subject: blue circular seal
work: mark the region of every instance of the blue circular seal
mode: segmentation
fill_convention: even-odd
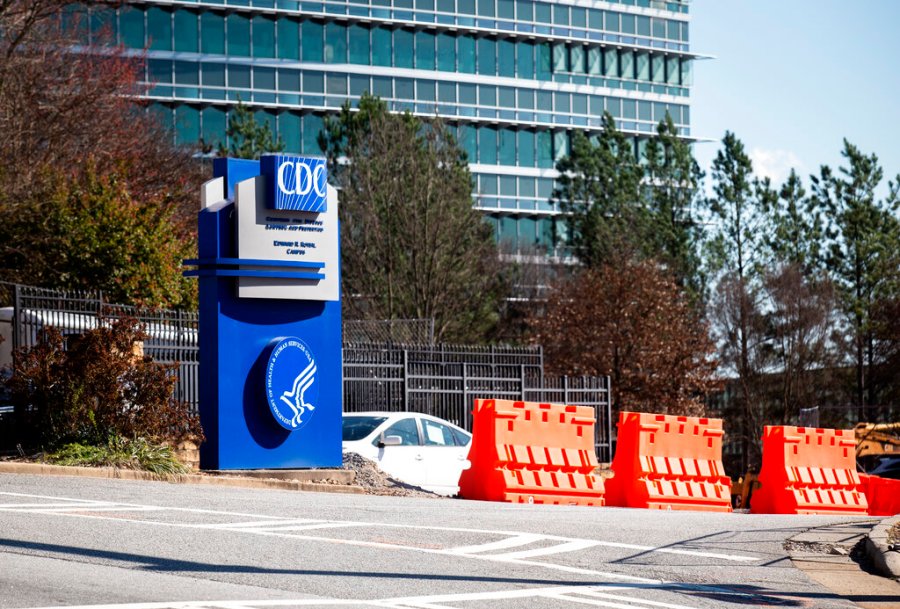
[[[318,396],[317,369],[315,357],[306,343],[297,337],[287,337],[276,340],[268,359],[265,378],[266,394],[268,405],[277,423],[288,431],[299,429],[307,423],[314,413]]]

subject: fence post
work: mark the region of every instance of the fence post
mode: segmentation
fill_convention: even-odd
[[[21,347],[20,321],[19,319],[20,315],[21,297],[19,284],[14,284],[13,303],[12,333],[13,343],[13,353]]]
[[[469,430],[471,429],[469,422],[469,416],[468,401],[469,397],[467,383],[468,385],[467,362],[462,362],[462,374],[463,396],[463,428]]]
[[[403,403],[404,411],[409,411],[409,404],[408,395],[409,391],[408,382],[408,350],[404,348],[402,352],[403,372]]]
[[[521,401],[526,401],[525,373],[525,365],[521,363],[520,368],[520,391]]]
[[[565,405],[569,405],[569,390],[568,375],[563,376],[563,388],[564,398],[563,402]]]
[[[612,424],[611,395],[611,378],[608,374],[606,377],[606,415],[607,423],[608,461],[611,462],[614,456],[613,451],[613,439],[612,432],[613,428]]]

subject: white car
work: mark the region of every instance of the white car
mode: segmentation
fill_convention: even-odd
[[[442,495],[451,496],[458,493],[460,473],[471,466],[467,457],[472,435],[447,421],[425,414],[405,412],[363,412],[359,413],[343,413],[343,451],[355,453],[375,462],[387,474],[400,481]]]

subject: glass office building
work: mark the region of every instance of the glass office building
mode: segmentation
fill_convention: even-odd
[[[146,73],[152,110],[173,127],[178,143],[221,142],[225,137],[228,112],[240,100],[282,137],[288,152],[321,155],[316,139],[324,117],[368,91],[386,100],[391,109],[429,117],[440,115],[454,130],[469,159],[474,180],[473,203],[495,227],[497,238],[519,252],[553,251],[561,225],[556,220],[560,210],[549,201],[553,186],[555,160],[567,152],[573,130],[598,131],[604,110],[611,112],[622,130],[633,137],[637,154],[668,111],[685,137],[690,137],[689,95],[692,59],[687,0],[323,0],[219,0],[129,2],[119,9],[101,9],[90,16],[92,30],[111,32],[125,48],[147,49]]]

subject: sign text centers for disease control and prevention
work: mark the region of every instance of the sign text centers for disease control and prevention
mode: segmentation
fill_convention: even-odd
[[[323,221],[307,218],[291,218],[266,216],[265,231],[277,231],[284,233],[273,239],[272,244],[274,248],[284,248],[284,253],[290,256],[304,256],[312,250],[317,249],[317,243],[308,240],[302,241],[294,239],[292,233],[322,233],[324,230]]]

